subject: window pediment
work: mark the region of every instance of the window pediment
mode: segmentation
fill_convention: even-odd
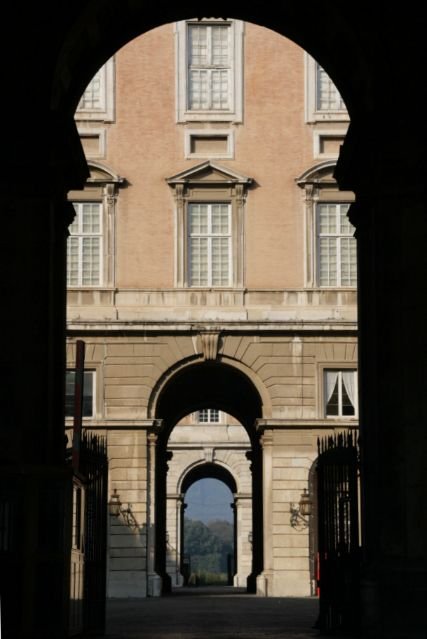
[[[99,163],[92,162],[88,162],[89,172],[90,170],[90,176],[87,180],[87,183],[92,184],[97,184],[114,183],[121,184],[124,182],[124,178],[115,173],[107,167]]]
[[[167,183],[173,187],[180,184],[183,185],[199,184],[214,185],[228,185],[233,184],[250,185],[254,179],[237,173],[210,161],[207,161],[168,178],[166,178]]]
[[[176,223],[177,251],[176,285],[180,287],[243,287],[243,260],[244,254],[243,231],[244,208],[247,188],[253,183],[252,178],[242,175],[209,160],[188,169],[166,179],[167,184],[174,190]]]
[[[296,179],[296,183],[301,187],[310,184],[317,184],[326,186],[331,184],[336,185],[336,181],[334,177],[334,173],[336,165],[336,160],[326,161],[309,168],[305,171]]]

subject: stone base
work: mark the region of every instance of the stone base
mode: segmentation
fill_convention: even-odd
[[[182,575],[179,573],[173,573],[172,571],[168,571],[167,574],[169,575],[171,582],[171,586],[174,587],[182,587],[184,583],[184,579]]]
[[[147,578],[146,571],[110,571],[107,586],[107,597],[112,598],[142,598],[147,596]]]
[[[256,594],[260,596],[273,597],[304,597],[311,596],[310,577],[308,572],[304,571],[272,571],[261,573],[257,578],[257,585]]]
[[[162,593],[162,580],[160,576],[156,574],[149,574],[147,582],[147,596],[152,597],[160,597]]]
[[[234,575],[233,581],[233,585],[236,587],[245,588],[247,587],[248,575],[244,575],[240,573]]]

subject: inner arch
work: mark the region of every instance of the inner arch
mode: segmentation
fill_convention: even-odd
[[[180,492],[185,493],[196,482],[202,479],[216,479],[224,483],[230,490],[233,494],[237,492],[237,485],[235,480],[231,473],[222,466],[212,463],[205,463],[196,466],[189,470],[183,479]]]
[[[227,364],[214,362],[205,362],[190,366],[176,373],[163,389],[157,402],[156,417],[163,419],[165,426],[164,435],[166,439],[177,422],[191,411],[199,410],[205,408],[216,408],[232,415],[246,428],[251,439],[253,438],[253,426],[255,419],[262,416],[262,401],[260,395],[252,382],[242,372]]]

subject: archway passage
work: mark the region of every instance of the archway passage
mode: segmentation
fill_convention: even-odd
[[[425,489],[426,423],[425,382],[425,301],[419,293],[425,284],[425,147],[421,130],[423,101],[409,98],[419,91],[419,64],[425,49],[421,7],[406,6],[384,12],[381,3],[368,9],[359,3],[322,3],[310,7],[294,1],[271,7],[260,5],[240,7],[241,17],[275,27],[283,33],[299,35],[336,80],[342,92],[348,82],[353,88],[354,127],[344,147],[340,172],[343,182],[354,185],[361,202],[355,211],[363,266],[359,274],[361,302],[360,326],[362,350],[364,499],[366,552],[364,558],[366,622],[372,637],[418,637],[425,629],[424,606],[426,590],[426,514],[418,507]],[[2,444],[3,470],[12,495],[25,482],[31,508],[15,508],[23,531],[37,530],[41,520],[45,531],[60,531],[64,515],[45,500],[53,491],[37,478],[41,476],[59,482],[63,453],[61,389],[64,369],[63,347],[65,327],[63,259],[64,253],[64,190],[85,178],[84,162],[73,119],[73,100],[66,100],[53,110],[49,95],[56,81],[72,92],[75,104],[87,80],[112,51],[131,37],[129,23],[135,34],[161,22],[199,13],[199,6],[191,3],[165,11],[162,4],[147,11],[145,3],[88,0],[55,8],[32,3],[13,5],[7,29],[14,34],[15,48],[4,38],[6,69],[5,83],[15,99],[3,103],[8,123],[2,175],[5,181],[5,238],[16,237],[15,242],[6,241],[2,254],[5,282],[28,282],[24,296],[21,286],[7,286],[8,298],[16,321],[6,323],[3,353],[6,417]],[[35,631],[43,603],[58,602],[44,618],[44,636],[62,636],[65,616],[61,593],[63,558],[59,555],[40,571],[38,562],[46,560],[43,548],[27,553],[27,536],[16,538],[18,562],[4,565],[4,581],[8,588],[18,579],[17,593],[28,593],[13,598],[12,617]],[[26,361],[37,362],[39,374],[29,379]],[[28,308],[37,321],[31,323],[31,339],[21,339],[28,334]],[[32,178],[17,184],[24,167]],[[399,302],[390,313],[390,301],[398,292]],[[226,14],[234,13],[235,3],[229,3]],[[70,52],[70,43],[74,43],[69,59],[59,51]],[[37,151],[37,164],[31,161]]]
[[[191,412],[206,409],[218,409],[234,417],[245,429],[248,435],[251,447],[245,457],[251,461],[252,481],[252,569],[247,581],[248,591],[255,592],[256,586],[256,577],[262,570],[263,565],[262,552],[262,492],[261,454],[259,439],[255,429],[255,421],[263,415],[261,395],[250,380],[241,371],[221,362],[205,362],[192,365],[176,373],[166,384],[160,394],[156,407],[156,417],[163,420],[163,427],[158,436],[156,455],[156,573],[161,576],[163,592],[169,592],[171,588],[171,581],[166,569],[166,557],[164,541],[166,534],[166,505],[168,460],[171,456],[167,451],[169,437],[174,427],[183,417]],[[181,485],[181,493],[185,492],[194,482],[204,477],[213,477],[225,482],[235,494],[237,488],[234,480],[226,470],[212,461],[195,467],[186,475]]]
[[[252,443],[257,439],[253,426],[256,418],[262,416],[262,401],[259,393],[252,382],[239,370],[222,362],[206,362],[190,366],[179,372],[168,382],[159,397],[155,411],[156,417],[163,420],[164,428],[161,434],[160,438],[168,438],[172,429],[179,420],[191,411],[207,408],[215,408],[228,413],[234,417],[244,426],[247,431]]]
[[[207,463],[197,466],[188,472],[182,484],[183,503],[182,540],[182,572],[185,578],[184,584],[201,585],[233,585],[233,578],[237,571],[237,537],[238,533],[234,497],[237,492],[237,485],[231,474],[223,467],[213,463]]]

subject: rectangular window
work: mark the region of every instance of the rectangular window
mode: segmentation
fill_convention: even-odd
[[[70,233],[67,243],[67,283],[68,287],[91,286],[98,286],[102,284],[101,274],[102,270],[102,203],[78,202],[73,204],[76,214],[73,222],[69,229]]]
[[[231,60],[232,62],[230,31],[230,25],[188,24],[188,110],[228,110],[232,108],[231,101],[232,71]]]
[[[183,21],[177,22],[175,27],[176,49],[176,113],[178,122],[206,122],[210,121],[225,122],[241,122],[243,115],[243,45],[244,23],[239,20],[226,20],[218,18],[204,18],[199,20]]]
[[[357,269],[356,240],[353,236],[354,228],[348,219],[347,214],[350,205],[341,203],[317,203],[318,265],[318,285],[328,287],[353,287],[357,285]]]
[[[188,246],[189,282],[190,286],[230,286],[232,277],[231,244],[231,205],[227,203],[189,203],[188,208]]]
[[[203,409],[198,411],[196,415],[197,415],[197,423],[220,423],[220,413],[218,409]]]
[[[324,69],[316,62],[316,110],[321,111],[346,111],[346,106],[341,96],[333,82]]]
[[[357,377],[356,370],[349,369],[347,370],[324,370],[324,377],[325,407],[325,415],[328,417],[343,417],[356,416],[358,403]]]
[[[105,79],[106,71],[105,67],[101,67],[89,83],[84,92],[81,98],[77,108],[79,110],[102,111],[106,111],[106,102]]]
[[[95,371],[84,371],[83,396],[83,412],[82,410],[83,417],[93,417],[95,413],[94,406],[94,379]],[[74,404],[75,370],[67,370],[66,375],[66,386],[65,409],[65,417],[74,417]]]

